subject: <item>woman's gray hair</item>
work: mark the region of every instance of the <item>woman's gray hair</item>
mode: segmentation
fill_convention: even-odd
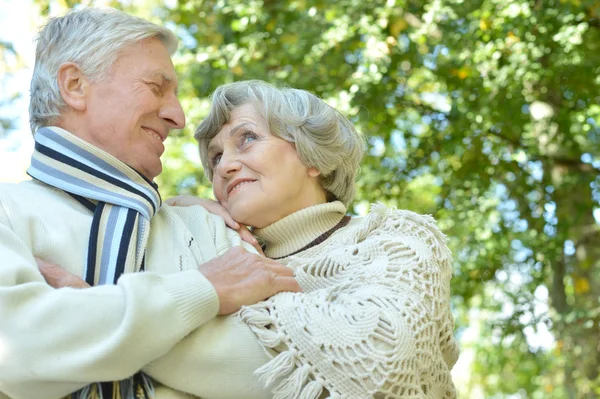
[[[278,88],[260,80],[249,80],[224,85],[219,87],[212,95],[212,103],[208,117],[199,125],[195,132],[195,138],[199,141],[200,156],[207,176],[212,182],[213,172],[209,164],[208,147],[210,142],[230,119],[232,110],[244,104],[251,103],[261,113],[267,123],[272,134],[293,144],[303,164],[307,167],[315,167],[320,173],[321,186],[328,192],[328,201],[339,200],[347,206],[355,196],[355,180],[365,148],[364,140],[347,118],[319,98],[307,91],[289,88]]]
[[[93,81],[98,81],[104,78],[122,51],[145,39],[158,38],[167,48],[171,55],[177,50],[178,39],[171,31],[148,21],[111,8],[84,8],[71,11],[61,17],[50,19],[37,35],[36,60],[30,88],[30,126],[33,133],[40,127],[52,124],[55,118],[60,116],[61,109],[66,106],[59,90],[57,79],[60,66],[68,62],[76,63],[85,75]]]

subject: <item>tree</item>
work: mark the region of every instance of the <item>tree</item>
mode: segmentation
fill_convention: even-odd
[[[13,68],[12,63],[7,59],[10,57],[15,57],[16,53],[11,43],[2,41],[0,40],[0,85],[4,94],[0,97],[0,109],[7,107],[17,98],[17,94],[11,93],[6,93],[5,85],[6,81],[10,75],[10,73]],[[2,115],[0,115],[0,138],[4,137],[11,128],[13,124],[13,119]]]
[[[180,2],[166,18],[176,23],[185,45],[179,65],[192,127],[200,121],[207,108],[206,96],[218,85],[240,79],[257,78],[314,91],[350,117],[368,137],[370,146],[359,180],[359,203],[377,201],[434,214],[448,233],[457,261],[453,290],[460,315],[475,305],[495,316],[484,326],[475,367],[486,396],[520,392],[530,397],[592,397],[600,393],[598,344],[599,331],[600,252],[596,243],[600,230],[592,212],[598,207],[600,102],[599,7],[595,1],[456,0],[367,2],[363,1],[206,1]],[[530,342],[533,330],[548,326],[557,340],[551,352]],[[202,172],[191,174],[186,166],[185,190],[193,190],[190,175],[200,185]],[[547,291],[551,307],[542,311]],[[524,369],[508,370],[516,360]]]

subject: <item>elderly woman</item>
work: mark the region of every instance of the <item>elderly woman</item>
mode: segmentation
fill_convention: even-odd
[[[203,166],[212,183],[215,197],[237,222],[250,226],[263,245],[266,256],[279,260],[294,270],[304,293],[280,293],[266,301],[243,309],[239,315],[273,355],[273,359],[256,371],[266,383],[275,385],[276,398],[319,398],[324,391],[331,397],[363,398],[372,397],[404,397],[451,398],[455,395],[449,372],[459,354],[453,336],[453,320],[449,304],[449,283],[451,276],[451,257],[444,238],[431,217],[375,205],[367,217],[353,218],[345,215],[355,193],[354,181],[363,152],[363,142],[351,123],[337,111],[315,96],[303,90],[279,89],[260,81],[245,81],[222,86],[213,95],[210,113],[196,130]]]
[[[449,284],[451,276],[451,255],[440,232],[431,217],[375,205],[366,217],[346,217],[348,206],[355,194],[354,182],[363,152],[362,139],[350,122],[337,111],[315,96],[303,90],[279,89],[261,81],[244,81],[219,87],[213,95],[210,113],[196,130],[204,170],[212,183],[215,197],[237,222],[250,226],[263,245],[265,255],[292,267],[304,293],[280,293],[263,302],[244,308],[230,319],[232,336],[243,331],[237,322],[254,333],[267,356],[255,373],[272,392],[248,393],[248,397],[301,398],[455,398],[450,371],[459,354],[453,336],[453,320],[449,304]],[[164,370],[176,367],[184,371],[171,375],[164,383],[200,397],[207,397],[204,375],[195,373],[207,360],[194,347],[194,340],[203,340],[202,330],[146,370],[159,381]],[[185,197],[170,201],[178,205],[207,204],[203,201]],[[215,397],[232,397],[226,385]],[[239,377],[232,371],[230,378],[234,380]]]

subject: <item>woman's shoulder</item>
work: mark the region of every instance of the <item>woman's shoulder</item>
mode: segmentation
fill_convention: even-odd
[[[349,224],[347,233],[352,236],[352,241],[358,243],[362,242],[377,241],[377,245],[396,247],[399,244],[403,246],[407,245],[428,248],[428,252],[438,259],[451,260],[451,253],[447,246],[447,238],[437,225],[436,220],[430,215],[424,215],[408,210],[389,207],[381,203],[372,204],[370,212],[366,216],[356,218]]]
[[[403,235],[412,234],[431,236],[443,243],[446,243],[446,237],[438,227],[435,219],[430,215],[419,214],[410,210],[398,209],[394,207],[389,207],[381,203],[377,203],[372,205],[370,212],[366,216],[354,218],[352,224],[360,233],[368,235],[377,232],[386,232]]]

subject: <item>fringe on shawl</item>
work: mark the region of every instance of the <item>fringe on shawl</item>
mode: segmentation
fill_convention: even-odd
[[[68,396],[62,399],[151,399],[155,398],[155,394],[151,378],[141,372],[136,374],[132,377],[121,381],[109,382],[102,382],[91,384]]]
[[[315,379],[310,366],[303,364],[294,349],[289,348],[277,354],[271,361],[256,370],[255,374],[266,387],[272,386],[275,381],[280,380],[273,390],[273,399],[288,399],[292,398],[305,399],[319,399],[325,388],[321,382]],[[247,324],[265,346],[269,348],[274,348],[282,344],[282,335],[268,328],[274,323],[274,319],[270,316],[268,308],[269,301],[265,301],[262,306],[250,308],[246,307],[242,308],[239,313],[240,318]],[[337,398],[337,394],[331,394],[329,398]]]

